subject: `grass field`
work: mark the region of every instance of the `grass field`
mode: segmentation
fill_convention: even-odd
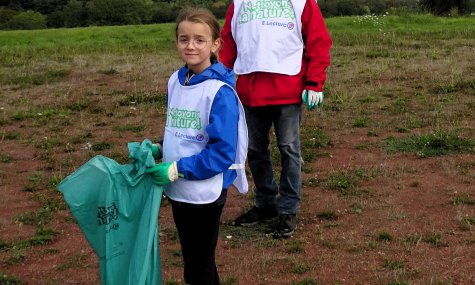
[[[475,261],[475,17],[435,17],[428,15],[387,16],[329,18],[326,22],[333,40],[332,60],[325,89],[325,101],[322,110],[310,112],[304,110],[302,122],[303,192],[297,234],[290,240],[275,240],[267,234],[268,224],[262,224],[255,228],[234,228],[230,224],[234,217],[252,204],[253,192],[246,196],[231,195],[225,207],[217,256],[219,269],[224,284],[474,284]],[[0,31],[0,211],[0,284],[98,284],[97,261],[56,188],[58,183],[93,156],[101,154],[123,163],[128,163],[127,142],[157,138],[163,132],[167,79],[181,64],[174,46],[174,24],[141,26],[101,27],[31,31]],[[165,284],[182,284],[181,252],[168,205],[165,200],[160,212],[160,229],[162,268]],[[272,144],[273,157],[278,171],[278,150]]]

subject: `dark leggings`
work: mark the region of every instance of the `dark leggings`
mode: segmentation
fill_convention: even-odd
[[[184,263],[184,276],[186,284],[197,285],[219,285],[219,277],[215,261],[215,254],[218,238],[220,219],[223,208],[225,203],[227,191],[223,191],[223,194],[214,202],[210,204],[200,205],[184,203],[170,200],[172,207],[174,221],[179,235]]]

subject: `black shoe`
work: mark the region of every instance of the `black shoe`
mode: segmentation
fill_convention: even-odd
[[[276,227],[273,236],[275,238],[287,238],[292,237],[296,228],[297,222],[296,215],[294,214],[282,214],[278,216]]]
[[[275,207],[271,206],[263,207],[258,207],[254,206],[249,210],[241,215],[237,218],[235,220],[233,223],[234,226],[245,226],[252,225],[258,222],[268,220],[274,218],[278,216],[278,213]]]

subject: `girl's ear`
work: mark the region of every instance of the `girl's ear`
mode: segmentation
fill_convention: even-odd
[[[216,53],[219,49],[221,45],[221,39],[219,38],[217,39],[212,42],[211,51],[214,53]]]

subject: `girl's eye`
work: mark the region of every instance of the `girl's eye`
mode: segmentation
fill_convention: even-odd
[[[188,45],[189,41],[187,38],[181,38],[179,39],[178,40],[179,44],[182,45]]]
[[[203,38],[192,39],[184,38],[179,38],[177,41],[179,47],[184,48],[188,47],[190,43],[191,44],[192,43],[195,48],[201,49],[205,47],[208,42],[211,42],[211,40],[207,40]]]

